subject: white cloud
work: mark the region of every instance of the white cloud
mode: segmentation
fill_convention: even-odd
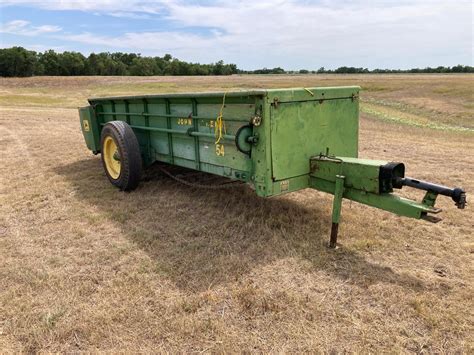
[[[150,15],[141,13],[129,12],[118,11],[116,12],[111,12],[106,15],[108,15],[114,17],[123,18],[142,19],[150,19],[151,17]]]
[[[155,1],[125,0],[43,0],[39,1],[31,0],[3,0],[0,6],[19,6],[17,5],[29,6],[40,9],[58,11],[73,10],[87,12],[91,12],[95,15],[106,15],[114,17],[137,19],[149,19],[152,14],[157,14],[162,12],[166,9],[166,5],[170,0]]]
[[[193,50],[200,50],[214,47],[210,45],[212,42],[208,37],[204,37],[187,33],[169,32],[153,32],[127,33],[121,36],[116,37],[104,36],[100,36],[87,32],[75,35],[58,35],[54,38],[94,45],[123,49],[128,49],[131,51],[144,51],[149,53],[164,49],[171,51],[180,51],[184,49]]]
[[[66,0],[55,1],[45,0],[40,3],[26,0],[17,0],[29,5],[52,10],[78,10],[112,16],[144,18],[156,16],[169,22],[170,26],[162,31],[130,32],[113,36],[88,33],[54,35],[65,41],[85,44],[97,50],[112,50],[133,51],[151,55],[162,55],[168,52],[179,58],[192,61],[209,62],[223,59],[228,62],[234,62],[244,68],[283,66],[289,69],[328,67],[347,65],[367,67],[402,67],[465,64],[472,64],[472,5],[470,0],[459,0],[454,7],[451,1],[425,0],[372,1],[368,0],[342,1],[323,0],[319,1],[220,0],[202,5],[195,1],[165,0],[160,1]],[[8,5],[13,0],[5,0]]]
[[[31,0],[2,0],[2,6],[13,6],[24,5],[49,10],[55,10],[59,11],[64,10],[73,10],[106,13],[114,13],[118,12],[129,13],[137,13],[141,12],[153,14],[159,13],[170,0],[140,1],[142,0],[43,0],[39,1]]]
[[[221,1],[211,6],[191,5],[180,2],[168,2],[166,18],[181,26],[211,28],[210,34],[202,35],[166,31],[162,32],[130,33],[114,37],[108,37],[85,34],[66,37],[70,40],[154,54],[169,52],[182,59],[208,62],[220,59],[237,63],[246,68],[281,66],[296,68],[316,68],[320,66],[333,67],[341,65],[396,67],[442,64],[456,64],[440,62],[446,59],[446,55],[460,58],[472,45],[472,35],[469,30],[470,13],[465,11],[469,4],[465,3],[454,7],[444,2],[380,2],[357,1],[338,6],[331,2],[315,3],[288,1]]]
[[[2,25],[0,28],[0,33],[5,33],[18,35],[29,36],[37,36],[43,34],[53,33],[58,32],[62,30],[62,28],[58,26],[48,25],[36,26],[32,26],[30,22],[22,20],[14,20]]]
[[[34,51],[39,52],[44,52],[48,50],[53,50],[57,52],[62,52],[70,50],[70,48],[66,46],[55,46],[43,44],[26,44],[21,46],[25,48],[25,49]],[[18,46],[18,43],[4,42],[2,42],[1,45],[4,48],[8,48]]]

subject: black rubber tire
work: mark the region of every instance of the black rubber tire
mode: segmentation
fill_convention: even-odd
[[[135,189],[138,185],[140,181],[142,172],[142,160],[139,146],[137,138],[131,127],[126,122],[120,121],[111,121],[104,126],[101,133],[101,158],[104,169],[109,180],[113,185],[125,191],[130,191]],[[104,141],[107,136],[110,136],[115,142],[118,148],[120,155],[120,161],[121,165],[120,174],[115,180],[109,173],[105,161],[104,162],[103,147]]]

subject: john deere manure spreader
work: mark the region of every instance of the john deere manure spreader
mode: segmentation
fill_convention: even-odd
[[[330,246],[335,247],[343,197],[404,216],[436,222],[440,219],[435,217],[440,211],[434,204],[439,194],[451,197],[458,208],[465,208],[466,194],[461,188],[450,188],[406,177],[404,163],[358,158],[359,103],[359,86],[348,87],[326,87],[205,93],[171,94],[97,98],[89,100],[90,105],[79,109],[82,131],[88,148],[95,154],[101,153],[105,173],[112,184],[123,190],[133,190],[139,183],[142,170],[157,161],[218,175],[250,184],[258,196],[267,197],[309,188],[334,194]],[[421,202],[405,199],[392,192],[405,186],[425,190],[426,194]]]

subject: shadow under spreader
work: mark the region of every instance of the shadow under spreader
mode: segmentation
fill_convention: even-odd
[[[316,270],[323,270],[332,276],[363,288],[377,282],[390,283],[419,291],[426,287],[421,280],[408,275],[395,273],[391,268],[377,265],[365,259],[364,254],[350,250],[343,246],[335,251],[327,248],[330,219],[329,212],[307,208],[287,198],[260,198],[246,185],[220,190],[207,190],[186,186],[164,175],[156,164],[145,171],[143,181],[135,191],[128,193],[121,192],[110,184],[105,175],[99,157],[93,157],[68,164],[56,166],[53,171],[67,178],[76,190],[76,197],[96,206],[115,223],[119,224],[124,233],[156,262],[160,272],[164,272],[183,290],[200,291],[219,284],[238,280],[257,266],[265,265],[290,256],[305,259]],[[183,175],[186,180],[202,183],[215,182],[212,175],[169,166],[173,173]],[[118,212],[119,218],[112,217]]]

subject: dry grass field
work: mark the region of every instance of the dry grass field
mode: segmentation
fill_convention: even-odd
[[[226,190],[206,191],[181,185],[152,167],[136,192],[121,193],[108,182],[99,159],[86,149],[80,130],[77,106],[85,105],[87,96],[271,87],[362,85],[360,157],[405,161],[408,175],[452,186],[464,186],[470,198],[474,189],[474,75],[375,75],[307,76],[159,77],[49,77],[0,80],[0,352],[153,351],[166,352],[353,352],[474,353],[474,324],[473,301],[474,288],[473,239],[474,216],[471,205],[461,212],[448,198],[438,198],[444,220],[436,224],[404,218],[354,203],[344,202],[340,232],[341,249],[327,250],[332,197],[310,189],[270,199],[259,198],[245,185]],[[422,192],[405,190],[404,195],[421,198]]]

